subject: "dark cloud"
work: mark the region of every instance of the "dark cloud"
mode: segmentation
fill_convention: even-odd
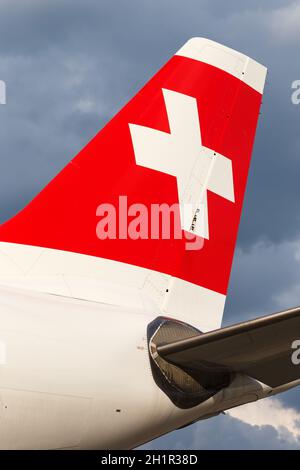
[[[300,262],[298,258],[298,253],[300,249],[300,237],[292,242],[287,241],[278,244],[262,241],[245,250],[239,248],[236,253],[234,262],[224,318],[224,324],[234,323],[244,320],[273,313],[282,309],[286,309],[300,305],[300,289],[296,289],[300,282]]]

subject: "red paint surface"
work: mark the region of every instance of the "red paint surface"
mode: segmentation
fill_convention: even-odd
[[[236,78],[217,68],[191,59],[175,56],[147,84],[91,141],[41,193],[19,214],[0,227],[0,241],[52,248],[116,260],[166,273],[225,294],[227,289],[248,171],[261,100],[260,94]],[[128,204],[143,203],[150,209],[151,203],[178,203],[177,185],[175,177],[145,168],[136,165],[128,123],[139,124],[169,133],[169,128],[162,88],[173,90],[197,98],[199,111],[203,144],[232,160],[235,196],[235,204],[208,191],[208,203],[210,239],[205,241],[201,251],[186,251],[186,240],[110,240],[100,241],[96,236],[96,207],[102,203],[111,203],[117,206],[119,195],[128,195]]]

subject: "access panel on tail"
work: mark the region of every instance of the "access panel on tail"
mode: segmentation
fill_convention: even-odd
[[[163,313],[192,324],[204,331],[219,327],[222,317],[250,160],[267,69],[246,56],[207,39],[195,38],[187,42],[178,52],[143,88],[86,146],[49,185],[19,214],[0,227],[1,279],[5,277],[5,270],[13,269],[8,263],[13,262],[27,278],[62,275],[72,295],[79,295],[69,276],[82,276],[95,278],[115,286],[115,293],[120,289],[134,288],[152,297]],[[166,209],[171,208],[172,215],[171,226],[163,227],[162,213]],[[81,295],[96,297],[90,292]]]

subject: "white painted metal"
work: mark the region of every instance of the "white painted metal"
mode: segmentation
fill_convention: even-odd
[[[260,93],[263,93],[267,70],[264,66],[245,55],[225,46],[205,38],[196,38],[189,39],[189,41],[175,54],[203,62],[219,68],[241,80]]]

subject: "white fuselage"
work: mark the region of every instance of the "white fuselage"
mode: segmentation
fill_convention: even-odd
[[[69,448],[92,449],[130,449],[200,418],[245,402],[256,400],[270,391],[254,380],[243,377],[237,378],[232,385],[197,407],[187,410],[178,409],[157,386],[152,376],[147,345],[147,325],[160,313],[130,309],[99,303],[79,300],[5,287],[0,287],[0,449],[52,449]]]

